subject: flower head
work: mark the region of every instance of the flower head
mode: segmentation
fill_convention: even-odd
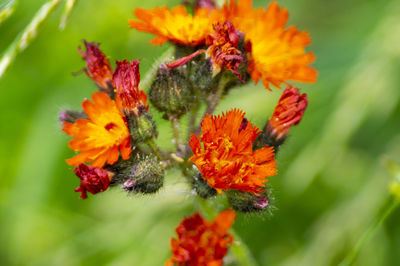
[[[171,238],[171,252],[173,253],[173,257],[166,262],[166,266],[178,265],[195,266],[201,265],[208,266],[215,266],[222,265],[222,259],[227,253],[229,247],[233,241],[233,236],[228,233],[229,228],[231,227],[235,218],[235,212],[231,210],[225,210],[218,215],[212,223],[204,219],[200,214],[196,213],[189,217],[184,219],[176,229],[177,239]]]
[[[79,166],[74,169],[74,172],[79,179],[80,177],[80,186],[74,190],[81,193],[80,197],[83,199],[87,199],[87,192],[94,194],[105,191],[109,186],[111,177],[110,173],[105,170],[101,168],[89,166],[84,164],[80,164]]]
[[[206,115],[203,119],[201,125],[202,132],[199,137],[192,133],[189,144],[194,154],[189,160],[195,164],[208,184],[220,193],[224,190],[232,189],[250,192],[257,194],[262,191],[267,177],[275,175],[277,172],[274,156],[273,148],[266,146],[260,149],[253,151],[253,143],[260,132],[258,128],[251,123],[244,119],[244,112],[236,109],[224,113],[222,116],[214,116]]]
[[[136,9],[135,14],[141,21],[130,21],[131,27],[140,31],[149,32],[159,36],[152,40],[152,44],[160,44],[169,41],[182,45],[203,45],[206,39],[213,31],[213,25],[219,22],[230,21],[237,30],[244,34],[246,45],[246,54],[249,62],[247,69],[255,83],[261,79],[266,88],[270,90],[270,85],[280,88],[282,84],[286,84],[290,81],[308,82],[312,83],[316,81],[317,71],[308,65],[316,60],[313,52],[305,52],[305,47],[312,42],[308,32],[298,30],[296,26],[286,27],[289,14],[287,10],[281,7],[275,2],[271,2],[267,9],[257,8],[252,8],[252,0],[226,1],[224,7],[214,9],[198,8],[193,16],[189,15],[184,6],[179,6],[171,10],[165,7],[148,10]]]
[[[287,87],[281,96],[277,105],[274,110],[272,117],[268,120],[268,127],[267,129],[270,135],[275,137],[277,139],[281,139],[285,137],[289,131],[292,126],[296,125],[300,122],[307,107],[308,103],[307,97],[305,93],[300,94],[299,89]]]
[[[99,44],[93,42],[89,42],[83,41],[86,49],[86,53],[79,48],[78,49],[79,53],[83,56],[84,60],[86,60],[87,66],[84,70],[87,75],[103,90],[105,91],[109,90],[109,86],[111,85],[112,71],[111,67],[108,60],[99,48]]]
[[[129,20],[130,27],[140,31],[152,33],[159,36],[150,42],[155,45],[160,45],[167,41],[171,41],[177,44],[194,46],[204,44],[205,39],[212,31],[212,25],[221,18],[216,13],[211,11],[207,8],[196,8],[194,17],[188,13],[185,6],[177,6],[171,10],[167,7],[155,8],[148,10],[140,8],[135,9],[134,14],[140,20]]]
[[[131,139],[129,131],[125,123],[125,117],[118,109],[114,101],[105,93],[96,92],[92,95],[93,103],[88,100],[84,100],[82,104],[83,109],[89,119],[77,119],[74,123],[64,122],[63,131],[69,135],[75,138],[69,142],[69,147],[74,150],[81,152],[73,158],[67,160],[68,164],[76,166],[85,162],[93,162],[91,166],[98,167],[102,167],[105,163],[112,164],[119,159],[119,150],[124,161],[129,158],[131,152],[130,139]]]
[[[237,69],[244,60],[241,52],[237,48],[239,41],[239,37],[233,25],[230,21],[226,21],[223,23],[218,23],[214,25],[214,32],[207,37],[206,44],[210,46],[207,50],[207,54],[211,59],[216,70],[215,72],[219,72],[221,69],[226,68],[232,71],[236,75],[240,78],[240,74]]]
[[[252,0],[242,0],[238,2],[234,0],[224,5],[223,9],[227,18],[232,22],[236,29],[244,33],[247,44],[247,51],[249,59],[248,71],[255,82],[262,80],[265,87],[269,90],[271,84],[279,88],[282,83],[286,85],[288,80],[303,82],[315,82],[317,77],[317,71],[308,65],[316,60],[312,52],[306,52],[305,47],[311,43],[311,39],[307,31],[300,32],[296,26],[285,27],[289,16],[287,9],[280,8],[277,2],[272,2],[265,11],[261,8],[256,9],[252,8]]]
[[[114,86],[116,90],[116,101],[119,108],[127,112],[132,112],[136,114],[138,113],[141,106],[146,108],[147,97],[145,93],[141,90],[139,90],[140,75],[139,70],[139,60],[129,62],[126,60],[122,61],[117,61],[117,66],[112,78]]]

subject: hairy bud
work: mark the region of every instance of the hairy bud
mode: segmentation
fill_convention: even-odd
[[[249,192],[234,190],[230,189],[227,193],[228,198],[229,202],[234,210],[247,213],[252,212],[258,212],[266,210],[270,205],[270,198],[266,192],[258,195]]]
[[[195,97],[191,83],[175,68],[170,68],[165,64],[161,64],[158,70],[157,75],[151,87],[149,95],[150,100],[155,107],[160,111],[165,113],[165,118],[174,117],[179,117],[187,112],[191,107],[195,99]]]
[[[113,90],[111,82],[112,76],[112,70],[108,60],[106,56],[102,52],[99,48],[99,44],[92,42],[88,42],[84,41],[85,49],[86,47],[86,52],[82,51],[78,46],[78,50],[87,64],[87,67],[83,69],[87,75],[97,84],[100,89],[110,94],[113,94]]]
[[[59,120],[62,122],[66,122],[75,123],[77,119],[88,119],[88,118],[85,112],[81,111],[65,110],[63,111],[61,111],[59,115]]]
[[[160,164],[156,157],[152,155],[142,156],[138,155],[136,156],[132,156],[129,160],[125,161],[121,161],[118,163],[109,167],[115,174],[112,181],[111,185],[115,185],[120,184],[124,190],[133,193],[144,193],[142,194],[155,193],[162,187],[164,179],[164,172],[160,165]]]
[[[193,176],[192,183],[194,191],[198,194],[197,195],[204,199],[212,197],[217,195],[217,191],[213,188],[208,185],[208,184],[203,178],[200,173],[196,167],[196,171],[194,175]]]

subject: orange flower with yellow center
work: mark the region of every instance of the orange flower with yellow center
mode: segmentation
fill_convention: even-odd
[[[225,113],[221,116],[214,116],[206,115],[203,119],[201,125],[201,133],[199,137],[192,133],[189,144],[194,154],[189,160],[193,162],[209,185],[214,188],[220,193],[224,190],[232,189],[250,192],[257,194],[263,191],[267,177],[275,175],[277,172],[273,148],[266,146],[257,150],[253,151],[253,144],[258,135],[261,133],[257,127],[253,125],[244,118],[245,112],[235,109]]]
[[[223,265],[223,259],[227,253],[229,247],[233,241],[233,236],[227,232],[232,225],[236,216],[234,211],[230,210],[225,210],[217,215],[214,221],[210,222],[206,220],[199,214],[195,213],[189,217],[183,219],[179,226],[176,229],[177,239],[171,238],[171,251],[174,256],[165,263],[166,266],[171,266],[175,265],[182,266],[197,266],[201,265],[208,266],[219,266]]]
[[[288,80],[315,83],[317,76],[317,71],[307,65],[315,61],[315,57],[312,52],[306,52],[305,47],[311,43],[311,39],[307,31],[300,32],[295,25],[285,28],[289,17],[287,9],[279,7],[278,2],[272,2],[265,10],[261,8],[256,9],[252,8],[252,0],[239,0],[238,3],[234,0],[229,3],[224,5],[223,9],[228,20],[230,20],[238,30],[245,33],[245,40],[248,44],[249,62],[248,70],[253,80],[257,82],[261,79],[266,88],[270,90],[270,83],[279,89],[282,83],[288,85]]]
[[[212,24],[220,19],[217,15],[206,8],[197,8],[194,16],[193,16],[187,12],[186,7],[182,6],[178,6],[170,10],[168,7],[155,8],[148,10],[140,8],[135,9],[134,14],[140,20],[129,20],[130,27],[140,31],[152,33],[159,36],[150,42],[155,45],[160,45],[167,41],[171,41],[183,45],[191,45],[195,46],[204,43],[205,38],[213,31]]]
[[[121,113],[112,99],[104,92],[96,92],[92,95],[93,103],[88,100],[83,101],[82,106],[89,119],[77,119],[75,123],[65,122],[62,130],[69,135],[75,137],[69,143],[70,148],[81,153],[67,160],[67,163],[75,166],[85,162],[89,163],[93,161],[92,167],[101,167],[106,163],[113,164],[119,159],[119,150],[124,161],[129,158],[131,152],[130,139],[130,133],[124,121],[124,117]]]
[[[226,2],[224,6],[213,10],[200,8],[196,9],[195,16],[188,15],[185,6],[175,7],[172,11],[165,7],[148,10],[136,9],[134,13],[141,21],[130,21],[131,27],[141,31],[149,32],[159,36],[152,41],[153,44],[161,44],[168,40],[183,45],[197,45],[204,44],[207,36],[213,32],[213,25],[219,22],[231,21],[234,27],[243,33],[246,42],[248,62],[248,71],[255,82],[262,80],[265,87],[270,90],[270,84],[279,88],[283,84],[289,85],[287,81],[296,81],[314,83],[317,78],[317,71],[308,65],[316,60],[313,52],[305,52],[305,47],[311,43],[311,39],[307,31],[300,32],[295,26],[286,27],[289,14],[287,9],[281,8],[276,2],[272,2],[267,9],[260,8],[254,9],[252,5],[252,0],[232,0]]]

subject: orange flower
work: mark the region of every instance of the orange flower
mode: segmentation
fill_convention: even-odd
[[[257,150],[253,151],[253,143],[260,132],[258,128],[254,126],[244,118],[245,112],[235,109],[220,116],[211,116],[207,114],[203,119],[201,125],[202,134],[199,137],[192,133],[189,144],[194,154],[189,160],[195,164],[208,184],[220,193],[224,190],[233,189],[250,192],[257,194],[262,191],[267,177],[275,175],[277,172],[274,156],[273,148],[267,146]]]
[[[167,41],[171,41],[178,44],[185,45],[191,45],[196,46],[204,43],[206,36],[210,34],[213,30],[212,25],[220,19],[217,13],[213,12],[206,8],[197,8],[194,16],[188,13],[185,6],[177,6],[171,10],[167,7],[155,8],[148,10],[140,8],[135,9],[134,14],[140,20],[129,20],[130,27],[140,31],[152,33],[159,36],[149,42],[155,45],[160,45]]]
[[[311,43],[311,39],[307,31],[300,32],[295,26],[285,27],[289,16],[287,9],[280,8],[277,2],[272,2],[265,11],[261,8],[255,9],[252,8],[252,0],[241,0],[237,3],[233,0],[229,4],[225,4],[223,9],[227,17],[234,25],[237,29],[245,33],[245,39],[248,43],[249,51],[249,64],[248,69],[253,80],[257,82],[262,79],[264,86],[269,90],[269,83],[279,88],[282,83],[288,85],[287,80],[303,82],[315,82],[317,77],[317,71],[307,65],[315,61],[315,57],[312,52],[306,52],[304,47]]]
[[[152,41],[153,44],[160,44],[169,41],[184,45],[199,45],[204,44],[206,38],[212,31],[212,26],[218,22],[231,21],[234,27],[244,34],[248,59],[248,71],[255,82],[262,80],[265,87],[270,90],[270,84],[279,88],[283,84],[288,85],[288,81],[315,82],[317,77],[317,71],[308,65],[316,60],[313,52],[305,52],[305,47],[311,43],[311,39],[307,31],[300,32],[295,26],[286,27],[289,14],[287,10],[278,6],[277,2],[272,2],[265,10],[261,8],[256,9],[252,8],[252,0],[232,0],[228,2],[221,8],[212,10],[201,8],[197,8],[194,16],[188,15],[185,6],[175,7],[172,11],[165,7],[150,10],[136,9],[135,14],[141,21],[130,21],[131,27],[141,31],[149,32],[159,36]]]
[[[140,75],[139,70],[139,60],[129,62],[126,60],[121,61],[117,61],[116,64],[117,64],[116,69],[113,75],[113,84],[116,90],[116,102],[118,107],[128,113],[132,112],[138,116],[141,106],[145,109],[149,108],[146,105],[147,99],[147,95],[141,90],[139,90]]]
[[[69,147],[74,150],[81,152],[73,158],[67,160],[68,164],[76,166],[81,163],[93,161],[92,166],[97,167],[102,167],[105,163],[112,164],[119,159],[119,149],[124,160],[129,158],[131,152],[130,141],[130,133],[124,121],[125,118],[118,109],[114,101],[110,99],[106,93],[102,92],[96,92],[92,95],[93,103],[88,100],[83,101],[82,106],[89,119],[77,119],[75,123],[65,122],[62,130],[69,135],[75,138],[69,142]]]
[[[227,253],[229,247],[233,241],[233,236],[227,232],[232,225],[236,216],[234,211],[230,210],[225,210],[218,215],[212,223],[204,219],[200,214],[196,213],[189,217],[183,219],[179,226],[176,229],[178,239],[171,238],[171,252],[173,253],[173,257],[166,262],[165,266],[171,266],[175,265],[182,266],[197,266],[201,265],[208,266],[218,266],[223,264],[222,259]]]
[[[307,97],[305,93],[301,94],[298,89],[289,87],[285,89],[285,90],[281,96],[277,105],[274,110],[272,117],[269,119],[267,129],[270,135],[279,140],[285,137],[289,131],[292,126],[296,125],[300,122],[307,107],[308,103]]]

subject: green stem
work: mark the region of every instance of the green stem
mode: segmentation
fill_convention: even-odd
[[[187,139],[190,139],[190,135],[194,132],[196,128],[196,124],[198,112],[200,108],[200,103],[196,103],[190,111],[189,115],[189,119],[188,123],[189,127],[188,131],[188,135]]]
[[[23,30],[8,48],[5,53],[0,60],[0,79],[8,67],[15,58],[19,52],[23,51],[35,38],[40,27],[47,19],[54,10],[60,4],[61,0],[52,0],[43,5],[33,18],[26,28]]]
[[[160,161],[163,161],[163,156],[162,158],[161,152],[159,148],[156,144],[153,139],[150,139],[146,141],[146,143],[154,153]]]
[[[391,204],[380,216],[368,229],[362,236],[358,241],[357,243],[353,249],[345,258],[339,265],[340,266],[349,266],[353,264],[359,252],[362,247],[372,236],[375,232],[384,222],[387,218],[398,206],[400,202],[400,198],[395,198],[392,202]]]
[[[234,237],[236,243],[230,247],[236,258],[238,265],[245,266],[255,266],[258,264],[253,257],[250,250],[245,243],[241,238],[237,232],[232,228],[229,230]],[[196,201],[199,209],[207,219],[212,219],[217,215],[217,211],[215,207],[211,205],[209,200],[205,200],[198,197],[196,197]]]
[[[181,153],[184,148],[183,142],[181,138],[180,123],[178,119],[174,117],[172,117],[170,118],[173,135],[177,153]]]

